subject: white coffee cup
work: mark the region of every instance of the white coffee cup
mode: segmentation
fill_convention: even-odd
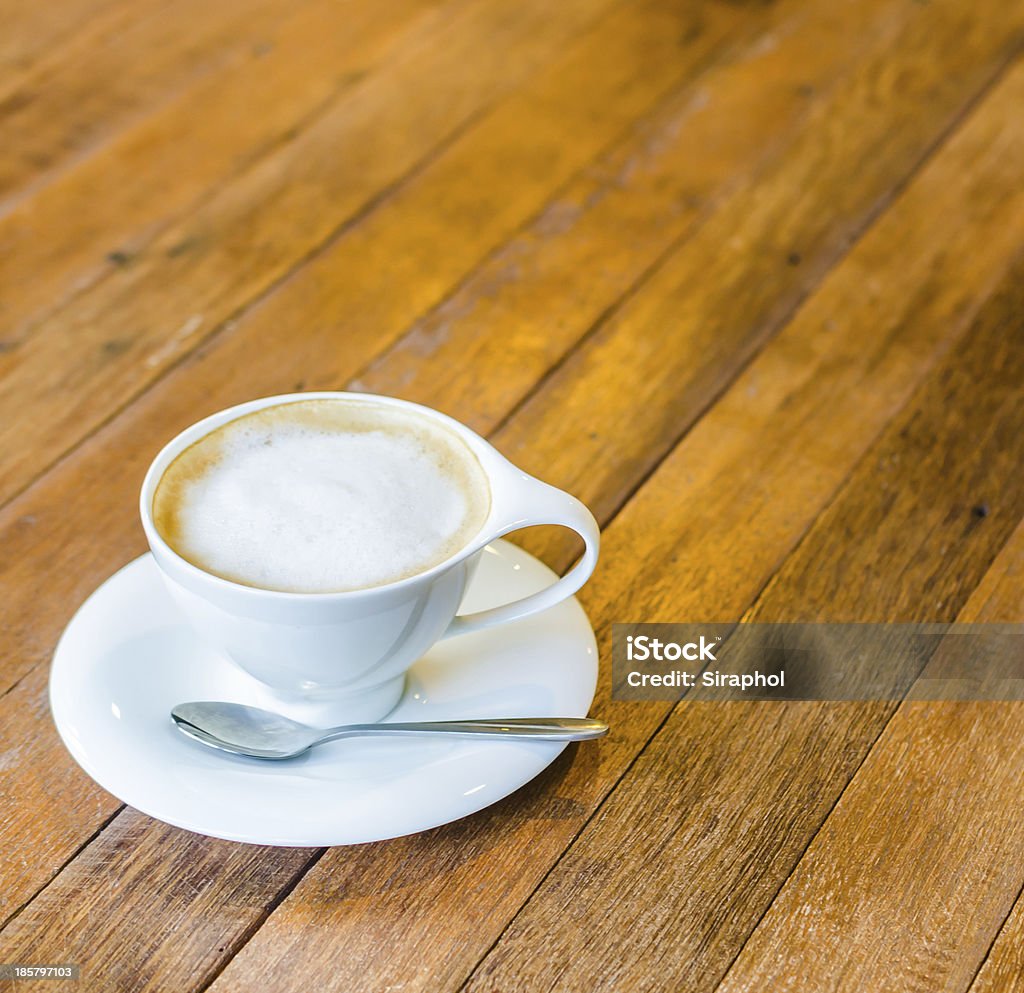
[[[519,470],[476,433],[450,417],[426,407],[390,397],[336,392],[277,395],[238,405],[205,418],[175,437],[157,454],[144,479],[139,506],[146,537],[171,595],[202,639],[220,651],[264,686],[270,703],[291,716],[319,725],[380,719],[395,706],[402,694],[406,672],[437,640],[484,629],[545,610],[576,592],[592,574],[598,557],[599,531],[593,516],[578,499]],[[299,593],[262,589],[236,583],[204,571],[178,554],[160,535],[153,518],[154,493],[168,466],[184,449],[227,422],[270,406],[317,399],[345,399],[406,409],[433,420],[460,437],[479,460],[490,486],[490,510],[480,531],[456,554],[416,575],[380,586],[332,593]],[[582,557],[566,575],[542,591],[498,607],[466,615],[455,615],[483,550],[490,541],[519,528],[543,524],[561,525],[577,532],[586,543]]]

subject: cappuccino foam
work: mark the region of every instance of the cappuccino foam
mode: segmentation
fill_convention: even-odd
[[[288,592],[337,592],[383,585],[423,572],[453,555],[478,533],[490,508],[488,479],[473,452],[457,434],[428,417],[402,408],[340,398],[297,401],[263,409],[220,426],[178,455],[163,474],[153,498],[153,516],[158,532],[177,553],[206,572],[249,586]]]

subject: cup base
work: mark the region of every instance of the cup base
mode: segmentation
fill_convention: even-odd
[[[319,694],[315,697],[299,694],[285,694],[259,683],[262,700],[260,705],[274,712],[317,728],[326,728],[346,724],[373,723],[384,717],[398,705],[405,688],[405,673],[388,681],[357,692],[325,694]]]

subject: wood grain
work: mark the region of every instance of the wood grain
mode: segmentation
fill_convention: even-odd
[[[97,569],[102,569],[104,557],[112,564],[130,554],[133,545],[138,548],[138,539],[130,522],[126,521],[120,509],[122,501],[116,494],[119,487],[127,493],[134,485],[135,477],[141,473],[154,432],[166,429],[167,408],[158,396],[152,408],[152,416],[123,426],[113,441],[106,438],[99,442],[110,455],[100,463],[91,449],[83,453],[82,458],[66,467],[62,478],[68,481],[51,490],[55,501],[50,512],[37,500],[30,504],[24,501],[17,507],[12,507],[14,527],[6,533],[5,542],[14,541],[19,534],[23,539],[34,543],[38,534],[52,534],[54,554],[73,554],[81,563],[83,555],[99,556],[99,561],[90,567],[94,576]],[[8,877],[18,881],[18,888],[6,890],[14,896],[31,884],[32,877],[39,878],[38,873],[51,873],[54,859],[58,865],[66,855],[57,854],[75,843],[75,837],[86,838],[90,829],[86,825],[95,824],[97,815],[112,812],[110,800],[95,790],[83,797],[80,782],[72,788],[78,802],[76,806],[66,805],[61,808],[61,813],[47,829],[49,841],[43,842],[32,810],[38,808],[28,804],[21,821],[14,806],[5,826],[12,838],[18,837],[20,830],[34,831],[42,858],[27,874],[22,866]],[[101,547],[82,540],[75,549],[67,544],[73,540],[71,531],[54,530],[52,525],[65,518],[67,486],[71,486],[81,495],[87,494],[89,519],[94,522],[114,541]],[[67,795],[67,759],[51,735],[40,745],[46,749],[47,759],[37,754],[31,764],[36,776],[44,777],[35,784],[38,792]],[[979,219],[963,218],[965,233],[971,231],[971,223],[979,223],[985,234],[984,242],[991,247],[991,254],[973,249],[976,256],[972,271],[983,275],[998,257],[1000,243],[993,220],[981,213]],[[38,671],[8,697],[11,733],[17,734],[18,726],[15,715],[29,712],[23,705],[22,693],[41,700],[44,690],[44,680]],[[964,196],[961,180],[949,181],[963,172],[961,159],[956,159],[926,187],[924,196],[931,199],[939,189],[947,189],[954,205],[958,196]],[[628,750],[616,757],[611,773],[614,779],[616,769],[634,753],[658,719],[654,716],[654,723],[638,725],[636,737],[628,743]],[[985,188],[1001,191],[999,174],[988,164],[978,167]],[[45,637],[44,627],[35,616],[35,624],[23,626],[21,637],[27,648],[27,639]],[[176,391],[174,395],[181,406],[180,417],[196,416],[192,396]],[[916,230],[921,243],[913,246],[923,251],[935,243],[934,229],[926,227],[924,231]],[[939,298],[941,305],[968,308],[963,297],[954,294]],[[976,142],[961,153],[977,160],[980,150]],[[892,231],[902,229],[906,222],[906,217],[897,219],[884,237],[891,237]],[[922,286],[912,280],[904,284],[911,295],[922,292]],[[744,587],[752,596],[757,587],[749,582],[758,574],[751,570]],[[777,544],[770,547],[767,559],[772,564],[780,553]],[[920,279],[929,275],[928,263],[924,261],[915,278]],[[100,501],[109,501],[110,511],[103,516],[99,514]],[[37,516],[34,522],[26,519],[28,507],[33,507]],[[47,650],[44,641],[38,650],[29,653],[37,658]],[[58,610],[53,620],[54,630],[59,630],[61,616]],[[943,282],[943,270],[939,267],[936,277],[936,286]],[[608,784],[605,778],[598,786],[598,793],[590,793],[591,798],[600,795],[599,790]],[[897,364],[896,386],[899,386],[899,375],[907,370]],[[553,408],[551,425],[557,425],[558,409]],[[913,366],[910,372],[911,378],[921,373],[921,367]],[[949,264],[962,265],[965,261],[955,255]],[[564,844],[568,837],[563,833],[552,840]],[[888,398],[896,404],[899,394],[898,389]],[[115,472],[125,482],[115,484],[112,477]],[[884,367],[885,363],[876,355],[872,360]],[[20,583],[12,582],[12,591],[23,587]],[[93,473],[94,483],[88,482],[86,477]],[[608,593],[608,601],[612,602],[616,594]],[[570,833],[575,830],[571,824],[565,826]],[[926,359],[929,353],[925,344],[923,354]],[[528,892],[528,888],[519,891],[523,897]],[[902,244],[898,250],[902,253],[907,247]],[[63,603],[63,599],[57,598],[52,602]],[[880,409],[879,416],[885,411],[893,408]],[[29,594],[27,586],[21,596]],[[530,886],[528,877],[523,885]],[[13,610],[21,609],[10,603]],[[11,797],[18,795],[12,790]],[[990,232],[988,224],[994,225]],[[729,577],[723,573],[723,580]],[[74,602],[74,596],[67,602]],[[18,546],[7,544],[14,549]]]
[[[215,72],[226,64],[249,57],[253,48],[284,14],[289,6],[277,0],[262,0],[258,3],[224,0],[214,5],[188,0],[171,5],[147,0],[110,11],[110,16],[93,21],[38,61],[30,73],[5,95],[0,110],[4,139],[0,155],[0,203],[9,202],[13,194],[27,186],[36,188],[68,162],[85,155],[127,121],[143,114],[198,78]]]
[[[1019,989],[1022,975],[1024,975],[1024,901],[1019,898],[989,952],[982,967],[970,988],[970,993],[998,993],[1002,991]]]
[[[474,973],[467,990],[576,989],[711,990],[719,982],[897,707],[894,703],[690,703],[683,701]],[[968,333],[936,368],[911,402],[890,424],[746,616],[752,620],[953,620],[1024,513],[1024,480],[1010,468],[1024,459],[1019,410],[1024,372],[1024,256],[1020,257]],[[951,906],[919,858],[923,837],[908,827],[916,854],[914,878],[892,877],[882,899],[903,900],[931,917],[908,925],[902,950],[916,955],[892,975],[901,949],[888,950],[895,937],[868,914],[841,927],[813,902],[789,905],[789,933],[763,957],[763,974],[743,973],[729,989],[933,989],[942,960],[921,949],[921,941],[947,912],[946,953],[971,914],[979,918],[977,941],[954,945],[961,990],[985,951],[982,937],[1022,874],[998,861],[1015,848],[1005,829],[998,844],[978,852],[977,871],[956,884],[957,867],[949,866]],[[993,839],[1015,817],[1004,801],[1022,774],[1010,742],[966,762],[984,734],[975,716],[956,720],[948,731],[965,775],[1001,772],[1003,803],[983,803]],[[892,830],[876,813],[872,821],[857,820],[867,836],[865,859]],[[912,740],[890,749],[887,761],[906,764]],[[947,842],[965,853],[972,833],[966,825]],[[979,499],[992,500],[993,511],[984,521],[971,514]],[[844,891],[855,909],[861,890],[854,884]],[[886,816],[903,811],[887,791]],[[817,938],[799,931],[822,922]]]
[[[133,265],[121,267],[38,326],[0,359],[14,374],[0,380],[0,411],[19,411],[18,429],[0,418],[0,500],[25,484],[25,469],[48,463],[119,408],[125,391],[137,392],[255,297],[260,296],[407,175],[415,173],[491,104],[541,67],[546,67],[531,87],[496,107],[470,130],[481,138],[474,154],[470,143],[455,184],[429,188],[431,198],[448,207],[452,228],[505,236],[559,184],[627,123],[614,109],[642,110],[668,83],[656,70],[678,72],[678,35],[689,15],[670,2],[654,0],[631,18],[603,20],[566,49],[565,42],[608,6],[611,0],[568,0],[553,8],[536,0],[519,5],[510,19],[501,0],[465,5],[460,16],[444,19],[429,36],[410,39],[405,53],[392,53],[387,69],[350,90],[310,125],[205,199],[194,213],[164,229]],[[410,260],[440,257],[431,231],[406,225]],[[405,255],[376,257],[376,270],[406,273]],[[466,239],[467,261],[454,253],[462,243],[449,228],[451,258],[472,265],[476,240]],[[493,60],[491,47],[504,49],[506,60]],[[529,146],[519,140],[525,126],[532,130]],[[539,112],[550,103],[557,114]]]
[[[0,245],[6,257],[0,272],[0,319],[5,352],[14,353],[35,327],[96,284],[134,264],[159,233],[216,187],[291,140],[335,99],[356,85],[394,50],[429,32],[424,20],[431,5],[427,0],[387,0],[379,4],[342,5],[319,0],[302,4],[288,16],[278,9],[278,24],[256,8],[238,47],[164,99],[152,112],[132,119],[87,154],[78,156],[44,184],[40,177],[21,200],[0,213]],[[52,106],[39,109],[51,126],[76,134],[82,127],[79,108],[51,119]],[[93,71],[95,40],[83,37],[83,72]],[[24,126],[34,143],[40,140],[31,120]],[[137,49],[131,44],[124,57],[137,59]],[[60,237],[39,237],[41,231],[60,231]],[[189,31],[178,42],[188,46]],[[7,156],[19,153],[15,144]]]
[[[1020,702],[904,702],[902,704],[725,978],[720,990],[801,989],[961,991],[967,988],[1024,883],[1024,871],[1018,857],[1024,843],[1024,827],[1015,803],[1024,788],[1024,706]],[[1020,525],[960,614],[959,620],[977,622],[1019,621],[1021,605],[1020,573],[1024,565],[1024,527]],[[1024,297],[1021,265],[1005,314],[1018,318]],[[1018,322],[1001,328],[1019,351],[1024,345],[1024,326]],[[1001,512],[1007,512],[1006,483],[997,474],[991,481]],[[989,427],[973,419],[967,428],[984,431]],[[1019,381],[1014,404],[1024,401]]]
[[[266,892],[280,891],[314,856],[311,850],[244,846],[209,838],[195,838],[196,844],[172,855],[168,850],[170,839],[180,831],[162,823],[155,831],[153,821],[130,809],[105,830],[104,849],[87,848],[74,864],[82,887],[60,909],[68,950],[60,961],[80,963],[75,954],[81,947],[90,949],[80,980],[85,990],[193,989],[216,963],[231,953],[259,924],[267,912]],[[96,913],[97,904],[116,906],[119,920],[160,919],[161,927],[136,929],[128,945],[123,931],[111,927],[111,917]],[[11,928],[25,939],[21,962],[35,961],[39,943],[27,918]],[[236,870],[219,886],[210,885],[220,864],[230,857]],[[53,988],[53,981],[18,983],[18,988]],[[186,920],[181,913],[186,905],[196,916]]]
[[[40,56],[51,51],[77,34],[86,25],[114,17],[131,17],[130,6],[118,0],[64,0],[48,4],[28,5],[16,0],[5,0],[0,6],[0,19],[5,27],[0,39],[0,99],[21,82]]]
[[[483,430],[490,430],[583,338],[639,287],[670,252],[721,207],[737,220],[762,169],[790,144],[795,131],[828,113],[830,95],[847,82],[850,67],[897,36],[907,14],[906,4],[839,3],[807,8],[776,5],[764,32],[671,97],[641,128],[567,185],[538,217],[356,377],[354,388],[376,392],[401,389],[402,395],[454,411]],[[309,284],[314,270],[341,271],[343,259],[333,252],[295,282]],[[338,382],[334,370],[316,374],[308,386]],[[288,303],[283,295],[267,308],[280,320]],[[439,382],[432,362],[449,364],[450,374]],[[314,291],[308,310],[324,306]],[[481,371],[488,377],[487,391],[479,389]],[[261,312],[253,318],[269,324]]]
[[[526,468],[555,478],[603,514],[623,501],[730,379],[736,364],[753,356],[884,204],[893,184],[881,179],[901,172],[929,141],[923,132],[922,100],[935,109],[946,99],[951,110],[964,95],[952,76],[933,77],[932,66],[960,76],[970,90],[981,83],[988,50],[998,62],[1007,54],[1003,25],[986,42],[981,22],[962,18],[965,7],[929,5],[934,22],[912,21],[896,42],[813,114],[793,147],[759,174],[750,195],[729,202],[651,276],[643,293],[630,298],[582,347],[571,354],[545,385],[545,398],[527,402],[497,439],[503,451]],[[546,443],[542,425],[548,403],[560,407],[560,430],[573,444]],[[565,546],[566,535],[552,530],[529,543],[530,550],[544,557]],[[631,400],[627,431],[618,406],[601,399],[622,394]],[[1016,31],[1024,24],[1024,7],[1017,6]]]

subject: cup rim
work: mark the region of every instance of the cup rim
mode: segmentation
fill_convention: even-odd
[[[139,506],[143,528],[152,551],[168,558],[186,575],[198,582],[211,584],[216,588],[240,595],[284,602],[312,603],[362,599],[403,590],[437,577],[484,547],[507,529],[493,533],[496,507],[495,486],[496,470],[516,470],[487,440],[454,418],[426,405],[386,395],[348,391],[311,391],[272,395],[254,399],[213,412],[180,431],[161,448],[150,463],[142,483]],[[479,461],[488,481],[490,502],[488,512],[479,529],[469,541],[452,555],[428,569],[392,582],[350,590],[312,592],[274,590],[233,581],[204,570],[181,555],[166,542],[156,527],[152,512],[152,503],[157,485],[172,460],[189,446],[222,425],[258,410],[302,401],[319,399],[341,399],[410,409],[441,423],[462,438]]]

